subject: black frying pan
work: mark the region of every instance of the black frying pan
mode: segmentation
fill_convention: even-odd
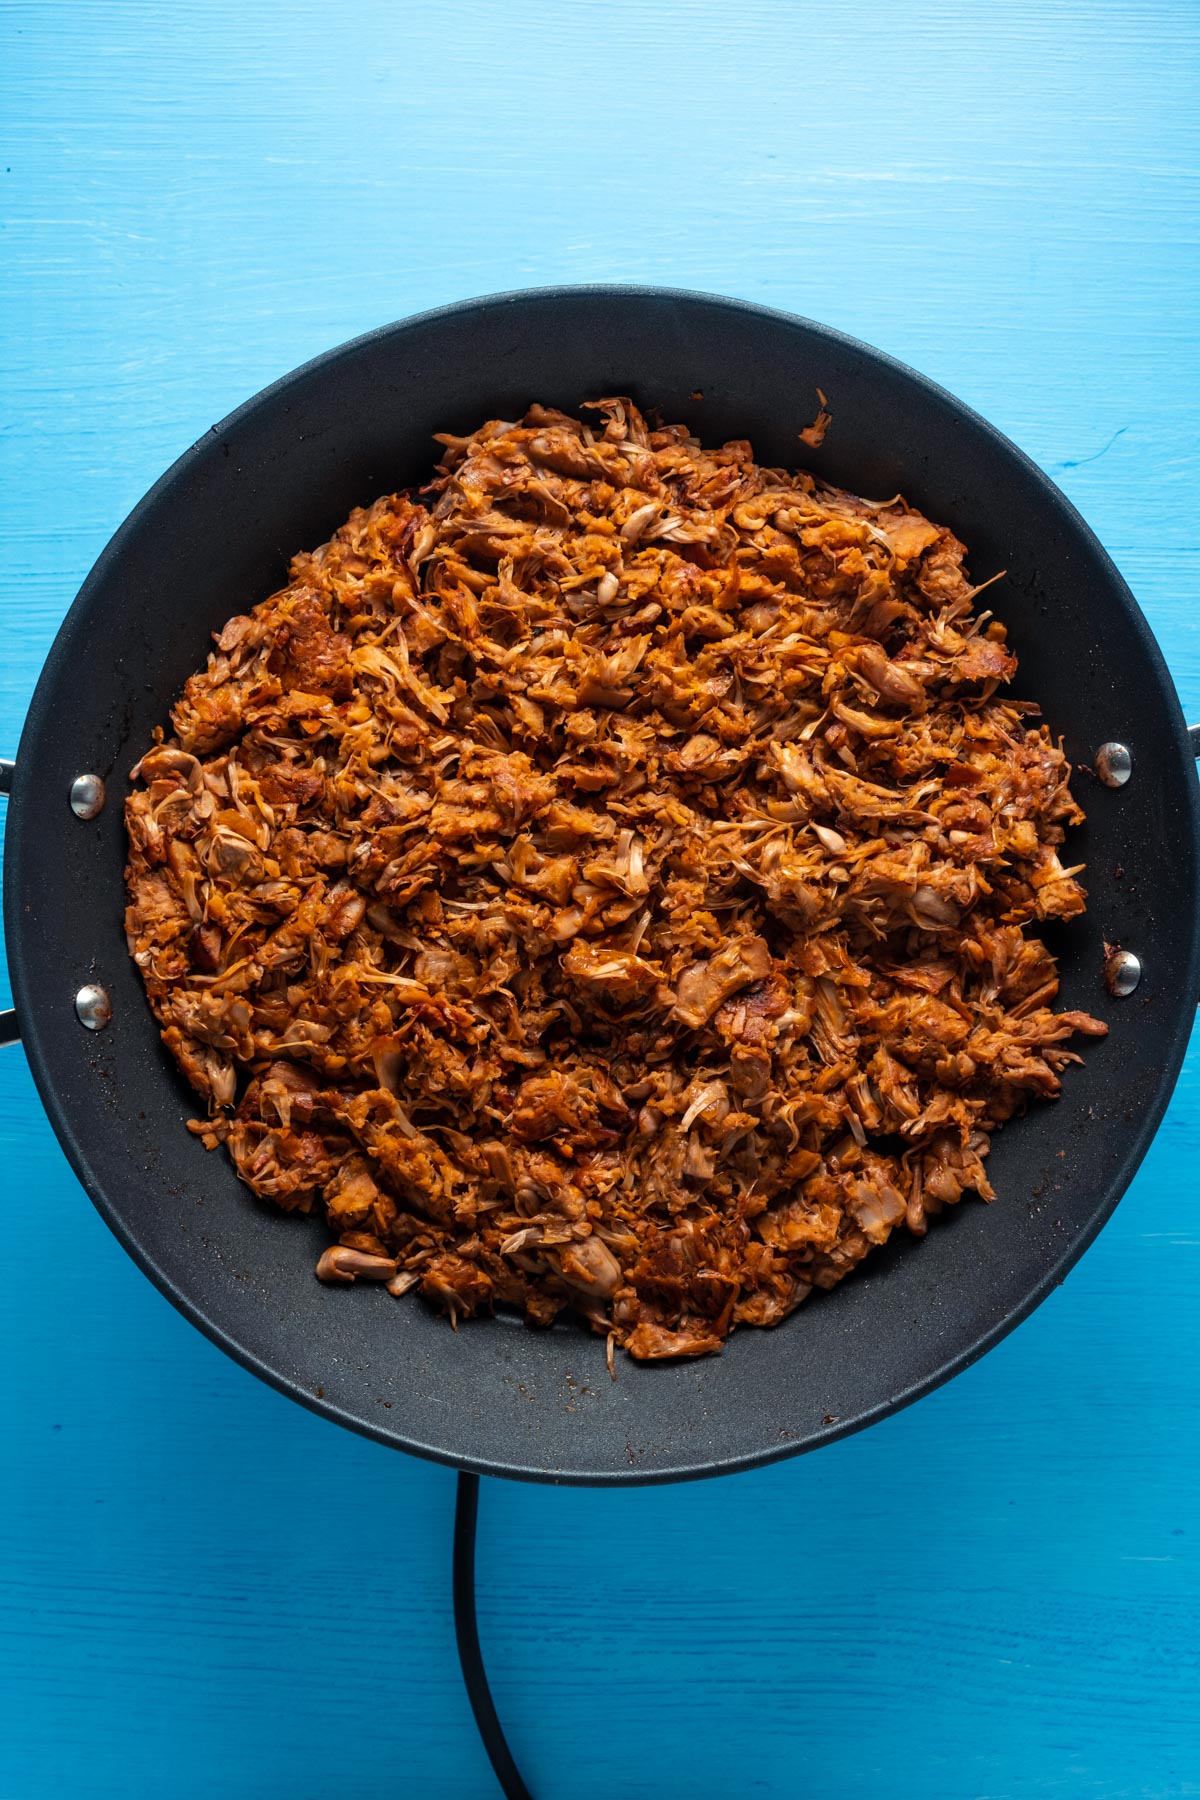
[[[330,1418],[398,1447],[481,1472],[573,1482],[642,1482],[715,1474],[795,1454],[881,1418],[965,1367],[1029,1313],[1070,1268],[1113,1210],[1151,1140],[1177,1076],[1200,983],[1197,878],[1200,808],[1187,731],[1161,654],[1126,585],[1075,510],[1025,456],[951,396],[867,346],[799,319],[720,299],[651,288],[544,290],[471,302],[394,325],[327,354],[257,396],[187,452],[133,512],[93,569],[56,639],[32,702],[13,776],[4,877],[8,951],[21,1036],[48,1115],[84,1187],[132,1256],[188,1318],[257,1375]],[[324,1227],[264,1207],[183,1128],[194,1105],[164,1052],[122,937],[126,773],[222,622],[279,587],[292,552],[322,542],[356,505],[429,475],[434,430],[467,431],[488,416],[516,417],[533,398],[568,409],[616,391],[691,425],[707,442],[749,436],[760,462],[807,465],[834,482],[879,498],[897,491],[966,540],[976,581],[1007,568],[991,599],[1021,660],[1018,692],[1038,699],[1075,761],[1088,766],[1106,739],[1132,747],[1133,778],[1119,791],[1077,778],[1089,821],[1071,842],[1071,859],[1088,861],[1089,914],[1052,938],[1062,958],[1063,1004],[1099,1013],[1112,1031],[1066,1079],[1065,1094],[999,1134],[988,1170],[1000,1197],[990,1208],[971,1200],[937,1222],[923,1244],[892,1244],[833,1294],[817,1297],[777,1331],[740,1331],[719,1357],[671,1367],[621,1363],[615,1385],[605,1375],[602,1341],[569,1324],[541,1334],[504,1319],[450,1329],[414,1299],[400,1305],[376,1288],[329,1289],[311,1277]],[[1137,952],[1145,974],[1131,998],[1110,999],[1100,981],[1105,939]],[[88,770],[108,781],[107,807],[85,823],[67,805],[73,779]],[[76,1020],[75,992],[91,981],[111,994],[112,1023],[92,1035]],[[834,423],[819,451],[798,442],[821,387]]]

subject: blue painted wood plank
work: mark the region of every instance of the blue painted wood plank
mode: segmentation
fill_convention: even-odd
[[[128,509],[175,455],[240,400],[309,355],[392,317],[473,293],[558,280],[638,279],[720,290],[806,313],[869,339],[945,383],[1017,439],[1081,506],[1140,595],[1191,715],[1200,718],[1199,250],[1200,18],[1190,0],[952,0],[930,3],[681,0],[499,6],[280,0],[4,5],[0,457],[0,751],[12,748],[43,654],[86,569]],[[1194,1052],[1154,1150],[1116,1218],[1064,1288],[984,1363],[901,1417],[805,1461],[706,1487],[613,1494],[484,1488],[481,1617],[499,1704],[538,1794],[672,1796],[691,1791],[858,1800],[1180,1800],[1200,1794],[1197,1352],[1200,1293],[1200,1058]],[[189,1329],[123,1258],[66,1170],[17,1050],[0,1060],[0,1161],[11,1245],[3,1315],[0,1800],[303,1799],[490,1791],[458,1677],[446,1604],[451,1477],[339,1433],[259,1386]]]

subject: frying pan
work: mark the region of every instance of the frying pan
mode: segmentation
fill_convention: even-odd
[[[1177,1077],[1200,984],[1197,879],[1200,809],[1188,733],[1154,637],[1117,571],[1072,506],[1019,450],[947,393],[875,350],[810,322],[728,300],[661,289],[592,287],[524,292],[472,301],[389,326],[320,357],[249,401],[187,452],[139,504],[95,565],[56,638],[32,702],[11,778],[3,895],[16,1020],[46,1112],[80,1181],[130,1254],[181,1311],[244,1366],[317,1412],[390,1445],[479,1473],[584,1484],[666,1481],[742,1469],[808,1450],[887,1415],[968,1365],[1014,1327],[1061,1281],[1116,1206],[1150,1142]],[[164,1051],[122,936],[126,774],[223,622],[281,586],[291,554],[325,540],[357,504],[429,477],[435,429],[464,433],[489,416],[517,417],[533,399],[568,409],[614,391],[689,425],[708,443],[748,436],[761,463],[796,466],[868,496],[904,495],[967,542],[975,581],[1008,570],[991,597],[1022,663],[1016,692],[1034,698],[1085,772],[1105,741],[1130,747],[1132,778],[1114,789],[1081,772],[1075,785],[1089,816],[1069,850],[1088,865],[1089,913],[1048,938],[1061,959],[1064,1004],[1100,1014],[1111,1031],[1066,1078],[1064,1095],[998,1133],[989,1167],[998,1200],[958,1206],[920,1244],[894,1242],[833,1293],[817,1297],[775,1331],[741,1330],[718,1357],[663,1367],[622,1361],[615,1384],[606,1377],[602,1341],[567,1323],[540,1333],[501,1318],[454,1333],[415,1298],[400,1304],[377,1288],[328,1289],[311,1276],[324,1228],[263,1206],[183,1128],[195,1105]],[[1144,969],[1135,993],[1118,1000],[1102,984],[1106,942],[1136,953]],[[74,781],[85,772],[104,778],[108,804],[84,820],[67,803]],[[95,1032],[81,1026],[75,996],[90,984],[108,991],[112,1020]],[[821,387],[834,421],[819,450],[799,442]]]

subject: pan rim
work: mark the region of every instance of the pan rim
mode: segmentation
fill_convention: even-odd
[[[69,1106],[54,1084],[42,1035],[39,997],[26,981],[20,896],[25,890],[26,809],[35,814],[33,746],[46,730],[48,697],[59,685],[65,641],[83,618],[145,519],[198,465],[209,445],[311,378],[372,346],[432,323],[494,312],[528,303],[580,298],[670,300],[727,311],[740,318],[764,318],[849,350],[910,383],[953,416],[959,425],[986,439],[1017,465],[1101,566],[1166,694],[1174,698],[1174,684],[1150,626],[1116,566],[1072,502],[1028,455],[978,413],[936,382],[874,346],[798,314],[700,291],[644,284],[590,283],[514,290],[454,302],[377,327],[315,356],[248,398],[177,457],[130,512],[95,561],[57,632],[32,697],[19,743],[9,812],[4,879],[5,916],[11,983],[26,1054],[40,1099],[75,1174],[118,1241],[176,1309],[244,1369],[320,1416],[369,1438],[443,1465],[511,1479],[586,1486],[658,1485],[759,1468],[821,1447],[889,1417],[965,1370],[1022,1323],[1065,1277],[1110,1217],[1149,1149],[1174,1089],[1190,1035],[1190,997],[1200,990],[1200,908],[1193,909],[1186,967],[1177,971],[1181,1001],[1164,1036],[1162,1072],[1154,1101],[1143,1113],[1093,1212],[1017,1306],[918,1381],[854,1417],[810,1433],[802,1443],[771,1443],[752,1453],[685,1461],[657,1470],[582,1467],[559,1471],[527,1460],[511,1462],[461,1455],[362,1418],[316,1395],[240,1343],[179,1286],[141,1245],[109,1199],[71,1123]],[[1185,765],[1193,761],[1182,712],[1176,697],[1162,725],[1168,748]],[[1200,783],[1185,781],[1193,863],[1200,861]]]

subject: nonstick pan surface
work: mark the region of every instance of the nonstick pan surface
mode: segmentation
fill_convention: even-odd
[[[1023,1318],[1065,1274],[1110,1214],[1153,1137],[1179,1068],[1200,983],[1197,911],[1198,792],[1186,728],[1160,651],[1120,576],[1073,508],[1024,455],[951,396],[879,353],[813,323],[726,300],[658,289],[580,288],[527,292],[466,303],[394,325],[326,354],[254,398],[186,453],[133,512],[93,569],[51,649],[19,747],[7,828],[5,914],[15,1004],[30,1064],[53,1126],[86,1190],[130,1253],[184,1314],[253,1372],[324,1415],[394,1446],[485,1473],[607,1484],[679,1479],[749,1467],[810,1448],[883,1417],[963,1368]],[[1111,1031],[1066,1078],[1064,1096],[999,1133],[989,1165],[997,1202],[964,1201],[919,1244],[893,1242],[832,1294],[816,1297],[776,1331],[739,1331],[720,1356],[668,1367],[620,1361],[615,1384],[605,1374],[603,1341],[570,1324],[539,1333],[504,1318],[450,1329],[415,1299],[399,1304],[376,1288],[328,1289],[311,1276],[324,1228],[263,1206],[183,1128],[194,1105],[163,1050],[123,939],[123,803],[129,769],[222,623],[278,588],[294,551],[321,543],[358,503],[429,477],[435,430],[467,431],[489,416],[515,417],[534,399],[567,409],[614,391],[690,425],[707,443],[748,436],[761,462],[797,466],[876,498],[898,491],[966,541],[976,582],[1007,569],[990,598],[1022,663],[1016,692],[1038,699],[1073,760],[1086,766],[1105,739],[1131,746],[1135,773],[1119,791],[1076,778],[1089,821],[1070,841],[1070,860],[1087,860],[1088,916],[1048,935],[1062,959],[1063,1003],[1106,1017]],[[1132,998],[1110,999],[1100,981],[1105,940],[1137,951],[1146,973]],[[76,1022],[73,996],[89,980],[111,992],[113,1022],[94,1036]],[[105,776],[110,800],[93,822],[75,818],[66,793],[83,770]],[[798,441],[824,390],[834,421],[819,451]]]

